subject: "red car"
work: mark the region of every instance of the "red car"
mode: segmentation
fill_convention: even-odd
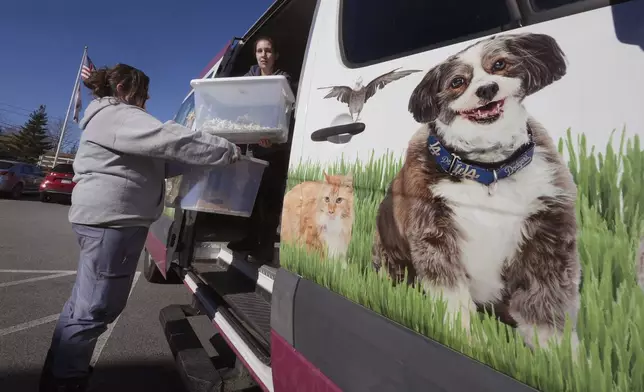
[[[40,200],[43,202],[50,202],[53,195],[58,195],[71,196],[75,183],[73,182],[74,172],[72,164],[58,164],[49,172],[40,185]]]

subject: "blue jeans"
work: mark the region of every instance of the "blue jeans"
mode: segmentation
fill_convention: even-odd
[[[51,344],[52,366],[51,373],[57,378],[83,377],[87,375],[97,339],[120,314],[126,305],[140,255],[145,244],[148,229],[144,227],[133,227],[114,229],[72,224],[73,229],[76,233],[80,247],[80,255],[76,279],[70,298],[65,304],[56,325]]]

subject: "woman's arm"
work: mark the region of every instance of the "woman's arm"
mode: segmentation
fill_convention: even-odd
[[[131,106],[126,106],[118,109],[125,111],[119,115],[122,119],[115,132],[112,148],[123,153],[177,161],[184,164],[206,166],[231,163],[240,157],[239,148],[225,139],[200,131],[194,132],[190,129],[172,121],[162,123],[146,112]]]

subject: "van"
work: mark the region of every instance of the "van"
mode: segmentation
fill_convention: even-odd
[[[255,62],[253,44],[258,36],[272,36],[280,50],[279,67],[291,74],[297,86],[292,140],[277,260],[271,265],[250,261],[225,246],[248,231],[248,218],[184,210],[179,207],[181,176],[168,181],[167,211],[152,227],[146,244],[145,277],[154,283],[183,282],[193,295],[193,303],[167,306],[159,317],[189,390],[230,391],[254,387],[266,391],[640,391],[644,389],[644,296],[637,284],[635,258],[644,224],[644,155],[640,140],[644,127],[640,91],[644,90],[644,1],[568,0],[407,1],[361,0],[276,0],[244,36],[233,38],[199,78],[241,77]],[[191,126],[194,119],[194,92],[190,92],[181,105],[174,121]],[[188,319],[206,316],[214,327],[209,337],[197,334]]]

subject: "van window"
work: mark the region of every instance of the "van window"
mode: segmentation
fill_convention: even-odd
[[[194,98],[194,93],[190,93],[190,94],[183,103],[179,109],[175,117],[174,121],[182,125],[191,127],[191,124],[187,125],[186,119],[190,112],[193,112],[195,103]]]
[[[469,36],[498,28],[509,23],[511,19],[506,0],[452,0],[448,1],[388,0],[343,0],[341,8],[340,37],[345,62],[349,65],[364,65],[400,56],[465,39]]]
[[[540,11],[547,10],[559,7],[565,5],[584,1],[586,0],[531,0],[531,5],[535,11]]]

